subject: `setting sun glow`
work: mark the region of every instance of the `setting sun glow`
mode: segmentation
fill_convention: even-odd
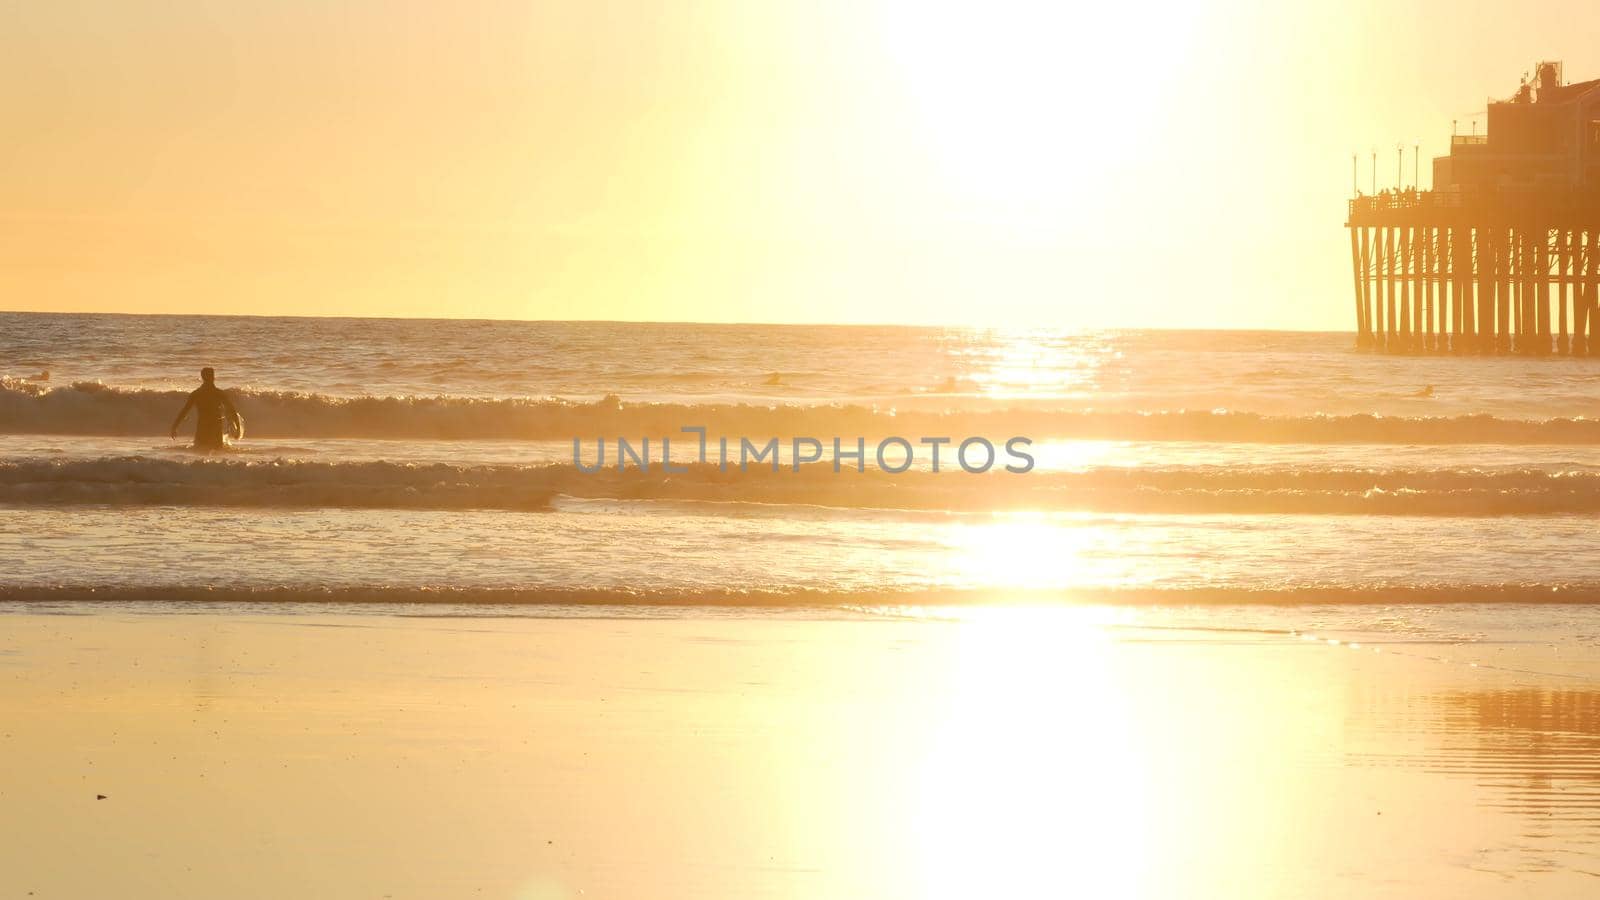
[[[1499,72],[1578,40],[1579,28],[1551,40],[1519,20],[1496,25],[1494,43],[1476,40],[1477,17],[1394,10],[1373,0],[1327,7],[1265,6],[1232,0],[1177,6],[872,2],[665,4],[392,3],[220,5],[184,0],[152,9],[107,2],[17,8],[0,34],[0,97],[9,117],[8,165],[0,176],[0,290],[23,309],[567,319],[956,324],[1069,327],[1345,327],[1347,278],[1337,243],[1311,237],[1342,208],[1352,151],[1417,138],[1419,116],[1430,116],[1428,153],[1449,133],[1448,97],[1488,95]],[[1434,28],[1433,78],[1413,78],[1407,52]],[[1278,302],[1289,285],[1308,294],[1295,303]]]

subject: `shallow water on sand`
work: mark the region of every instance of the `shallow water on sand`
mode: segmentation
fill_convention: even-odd
[[[6,598],[27,600],[44,589],[88,586],[113,599],[159,599],[179,587],[201,587],[215,600],[246,599],[275,588],[339,589],[351,600],[422,599],[415,592],[429,588],[449,603],[451,589],[520,590],[524,601],[561,602],[564,596],[596,591],[613,604],[637,594],[640,602],[776,604],[807,603],[806,592],[824,593],[833,604],[898,597],[905,603],[935,601],[945,591],[993,601],[1009,590],[1170,591],[1175,603],[1189,600],[1181,592],[1209,592],[1203,602],[1251,602],[1253,592],[1278,592],[1273,602],[1339,600],[1354,591],[1368,591],[1367,601],[1420,588],[1439,601],[1588,599],[1600,582],[1600,557],[1568,553],[1593,534],[1591,517],[1547,518],[1532,532],[1518,519],[1297,516],[1169,516],[1077,514],[905,514],[879,510],[798,512],[761,506],[730,510],[615,501],[563,501],[555,512],[322,510],[262,512],[257,510],[137,508],[0,509],[0,582]],[[1419,581],[1425,572],[1492,572],[1477,583],[1460,576],[1442,586]],[[1571,580],[1565,587],[1547,584],[1551,570]]]

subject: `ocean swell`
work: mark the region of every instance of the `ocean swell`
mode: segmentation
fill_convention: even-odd
[[[1483,516],[1600,513],[1600,471],[1527,469],[1327,469],[1185,466],[1154,468],[1103,467],[1079,471],[969,474],[955,469],[932,472],[836,471],[828,464],[723,470],[712,464],[693,464],[678,472],[607,469],[589,474],[567,464],[466,466],[385,462],[251,461],[224,458],[176,460],[135,456],[92,460],[28,460],[0,462],[0,503],[17,505],[202,506],[320,508],[546,510],[558,498],[725,505],[708,513],[738,514],[740,504],[955,513],[1013,511],[1080,511],[1138,513]]]

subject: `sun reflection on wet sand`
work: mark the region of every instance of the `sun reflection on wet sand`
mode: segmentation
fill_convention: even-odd
[[[1084,897],[1140,896],[1137,881],[1146,852],[1144,779],[1147,763],[1128,722],[1126,701],[1108,664],[1109,636],[1080,610],[991,610],[968,616],[950,650],[951,688],[922,761],[921,802],[915,820],[922,855],[919,869],[926,898],[1028,897],[1051,885],[1069,886]]]

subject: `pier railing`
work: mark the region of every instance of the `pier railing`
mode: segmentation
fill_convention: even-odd
[[[1349,200],[1349,213],[1352,218],[1359,214],[1373,214],[1391,211],[1426,209],[1458,209],[1464,206],[1464,194],[1456,192],[1416,191],[1385,192],[1373,196],[1363,195]]]
[[[1425,191],[1411,190],[1385,191],[1375,195],[1362,195],[1349,199],[1347,226],[1444,225],[1482,222],[1486,224],[1514,222],[1526,225],[1535,223],[1557,228],[1588,226],[1600,228],[1600,191],[1562,188],[1525,187],[1521,188],[1502,187],[1490,190],[1453,191]]]

